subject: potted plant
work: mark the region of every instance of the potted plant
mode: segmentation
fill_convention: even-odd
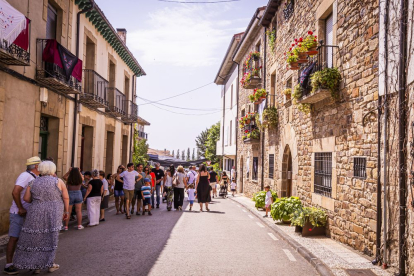
[[[313,207],[304,207],[295,211],[291,216],[291,224],[296,226],[295,232],[302,232],[302,236],[306,236],[325,235],[325,226],[327,221],[327,217],[325,211],[319,208]]]
[[[294,88],[293,92],[291,95],[293,99],[293,103],[296,105],[297,105],[298,110],[306,114],[309,114],[311,110],[311,105],[306,103],[302,104],[300,104],[296,101],[302,97],[302,88],[299,83]]]
[[[267,93],[265,89],[258,89],[256,88],[251,96],[250,94],[249,97],[250,101],[256,103],[254,104],[259,104],[263,102],[266,98]]]
[[[251,52],[250,54],[251,58],[252,58],[256,61],[258,61],[260,57],[260,52],[256,51],[255,52]]]
[[[292,43],[293,46],[292,46],[286,54],[285,52],[286,58],[286,60],[289,65],[291,70],[298,70],[299,68],[298,58],[297,51],[295,51],[292,47],[294,47],[294,43],[293,45]]]
[[[258,209],[260,208],[264,209],[265,207],[265,205],[266,191],[259,191],[253,195],[252,199],[255,203],[255,207]],[[276,192],[271,190],[273,201],[274,203],[278,197]]]
[[[312,31],[308,31],[308,36],[303,40],[302,45],[307,49],[307,53],[310,57],[311,56],[318,54],[317,45],[317,36],[313,35],[313,33]]]
[[[292,92],[292,89],[288,87],[284,90],[283,89],[283,94],[287,96],[290,96]]]
[[[242,140],[246,140],[247,138],[246,134],[245,136],[244,134],[242,137]]]
[[[331,93],[332,99],[336,99],[340,96],[338,92],[340,83],[342,78],[338,68],[326,68],[322,70],[315,72],[311,77],[311,83],[312,89],[311,93],[313,93],[317,92],[319,88],[325,89],[329,89]]]
[[[278,122],[278,112],[276,107],[267,107],[263,112],[263,121],[266,121],[266,125],[271,126],[277,126]]]
[[[259,139],[260,137],[260,133],[258,129],[257,128],[253,129],[250,133],[249,132],[250,136],[249,138],[255,139]]]
[[[268,37],[269,45],[270,48],[272,53],[274,52],[275,48],[276,33],[276,29],[271,30],[273,31],[268,30],[266,33]]]
[[[283,198],[279,198],[272,204],[271,211],[271,215],[273,219],[273,220],[277,220],[282,221],[285,223],[289,223],[291,218],[291,214],[292,214],[296,211],[302,208],[302,204],[299,198],[297,197],[291,197],[287,198],[285,197]]]
[[[250,72],[246,72],[240,81],[240,82],[242,86],[242,87],[246,87],[250,82],[251,77],[251,73]]]

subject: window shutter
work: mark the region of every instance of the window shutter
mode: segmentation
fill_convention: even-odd
[[[46,34],[46,38],[49,39],[56,39],[56,34],[57,16],[57,11],[49,4],[48,6],[47,15]]]

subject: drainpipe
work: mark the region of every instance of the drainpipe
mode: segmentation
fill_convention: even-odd
[[[239,68],[239,63],[233,61],[237,66],[237,74],[236,93],[236,105],[237,103],[236,114],[237,114],[236,119],[239,118]],[[238,164],[237,166],[238,160],[238,143],[239,127],[237,126],[236,128],[237,130],[235,134],[236,138],[236,146],[235,165],[234,163],[235,167],[236,176],[235,179],[237,184],[238,170]],[[239,164],[242,166],[243,166],[243,164]],[[240,176],[243,177],[243,175]],[[240,186],[238,185],[237,185],[238,187]],[[239,190],[241,193],[240,189]]]
[[[406,150],[405,146],[406,132],[406,102],[405,104],[406,97],[405,93],[406,87],[406,66],[407,46],[406,48],[407,38],[406,30],[407,22],[407,0],[401,0],[400,3],[401,12],[400,27],[400,44],[399,76],[398,104],[399,108],[399,149],[398,153],[399,165],[399,210],[400,214],[399,221],[399,276],[405,276],[405,258],[404,250],[406,219],[406,156],[405,152]]]
[[[133,151],[132,148],[132,144],[135,139],[135,137],[133,137],[135,133],[133,130],[135,124],[133,123],[131,123],[130,136],[129,156],[129,162],[131,163],[133,159],[132,158]],[[136,95],[136,91],[135,82],[136,75],[133,75],[132,80],[132,96],[134,97]],[[138,114],[138,109],[137,112]]]
[[[222,128],[223,132],[223,139],[225,136],[225,119],[226,101],[226,86],[224,83],[223,88],[223,122]],[[224,139],[222,141],[222,155],[221,166],[224,171]],[[227,77],[226,78],[227,80]]]
[[[263,70],[263,88],[266,89],[266,68],[267,48],[267,42],[266,33],[267,29],[265,26],[264,31],[264,45]],[[261,190],[265,189],[264,188],[264,172],[265,146],[265,130],[262,130],[262,166],[261,185]],[[268,101],[268,97],[266,94],[265,108],[267,108]]]
[[[75,97],[74,106],[75,104],[74,111],[74,116],[73,131],[72,144],[71,163],[71,167],[74,167],[75,160],[75,148],[77,124],[78,103],[78,96],[76,93]],[[79,57],[79,43],[80,23],[80,15],[89,11],[93,10],[95,6],[95,4],[94,0],[89,0],[90,2],[90,7],[87,8],[82,10],[77,13],[77,23],[76,44],[76,56]]]
[[[382,97],[379,97],[378,103],[377,120],[377,150],[378,154],[377,161],[377,215],[376,220],[377,218],[376,229],[376,257],[372,264],[377,265],[381,258],[381,227],[382,223],[381,194],[381,139],[381,119]]]

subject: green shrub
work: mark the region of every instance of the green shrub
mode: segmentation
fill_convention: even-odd
[[[311,223],[313,227],[317,227],[324,226],[326,225],[327,219],[325,211],[321,209],[314,207],[304,207],[300,209],[295,211],[291,216],[291,224],[297,226],[303,227],[307,222]]]
[[[254,194],[252,199],[255,203],[255,207],[258,208],[265,208],[265,205],[266,191],[261,191]],[[277,194],[275,191],[271,191],[272,193],[273,202],[275,202],[277,199]]]
[[[296,211],[302,208],[302,204],[299,198],[297,197],[288,197],[290,198],[283,197],[285,198],[280,198],[278,199],[272,204],[271,213],[273,220],[278,220],[289,221],[290,219],[291,214],[292,214]]]
[[[340,96],[338,92],[340,83],[342,78],[338,68],[326,68],[324,69],[316,72],[312,74],[311,78],[312,92],[310,93],[314,93],[320,88],[325,88],[330,90],[332,98],[336,99]]]

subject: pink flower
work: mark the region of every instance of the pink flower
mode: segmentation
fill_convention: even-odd
[[[295,39],[293,40],[296,42],[299,40]]]
[[[294,44],[292,44],[292,47],[296,45]]]

